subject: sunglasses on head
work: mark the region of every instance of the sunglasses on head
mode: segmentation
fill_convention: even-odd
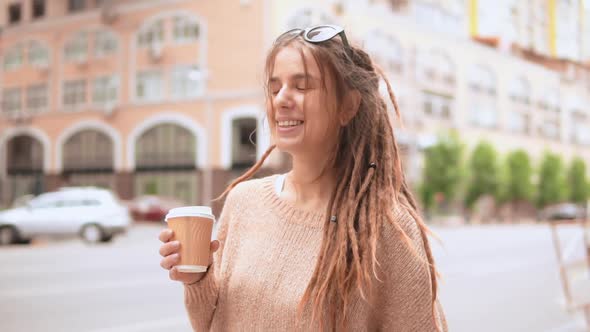
[[[319,25],[317,26],[311,27],[304,29],[298,28],[292,29],[282,34],[276,39],[277,41],[287,36],[297,36],[302,35],[305,41],[316,44],[324,42],[330,40],[336,36],[340,36],[345,49],[349,57],[352,57],[352,50],[349,44],[343,28],[339,26],[333,25]]]

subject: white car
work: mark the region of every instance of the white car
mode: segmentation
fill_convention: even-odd
[[[36,236],[65,236],[78,235],[88,242],[109,242],[115,235],[126,232],[130,224],[131,219],[128,209],[118,201],[117,197],[108,190],[92,187],[69,187],[53,192],[44,193],[31,200],[24,206],[0,212],[0,245],[28,242],[32,238]]]

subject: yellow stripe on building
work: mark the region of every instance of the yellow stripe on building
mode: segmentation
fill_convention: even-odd
[[[470,36],[474,37],[478,35],[478,0],[469,0],[468,4],[469,20]]]
[[[548,0],[548,19],[549,47],[550,53],[554,58],[557,54],[556,39],[556,0]]]
[[[586,36],[586,25],[588,24],[585,20],[584,14],[586,9],[585,6],[585,0],[579,0],[579,36],[582,36],[578,39],[580,40],[579,50],[580,60],[584,61],[585,59],[584,58],[586,46],[590,41],[587,40],[590,36]]]

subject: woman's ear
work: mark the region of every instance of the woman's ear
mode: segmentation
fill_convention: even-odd
[[[345,96],[344,101],[342,108],[342,112],[340,114],[339,120],[342,127],[346,126],[354,117],[357,113],[360,107],[361,95],[358,90],[349,90]]]

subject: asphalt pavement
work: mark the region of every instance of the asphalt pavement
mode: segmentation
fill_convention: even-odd
[[[0,332],[150,332],[191,331],[185,312],[181,285],[168,279],[167,272],[159,268],[159,262],[157,234],[164,224],[140,224],[134,226],[125,237],[116,238],[112,243],[90,246],[78,240],[59,240],[40,239],[29,245],[0,247]],[[549,230],[546,226],[532,225],[467,227],[433,228],[443,241],[444,247],[433,241],[433,248],[443,279],[440,284],[440,294],[451,331],[465,332],[480,331],[548,332],[585,331],[581,313],[569,313],[565,311],[561,287]],[[566,237],[574,237],[574,232],[566,233]]]

